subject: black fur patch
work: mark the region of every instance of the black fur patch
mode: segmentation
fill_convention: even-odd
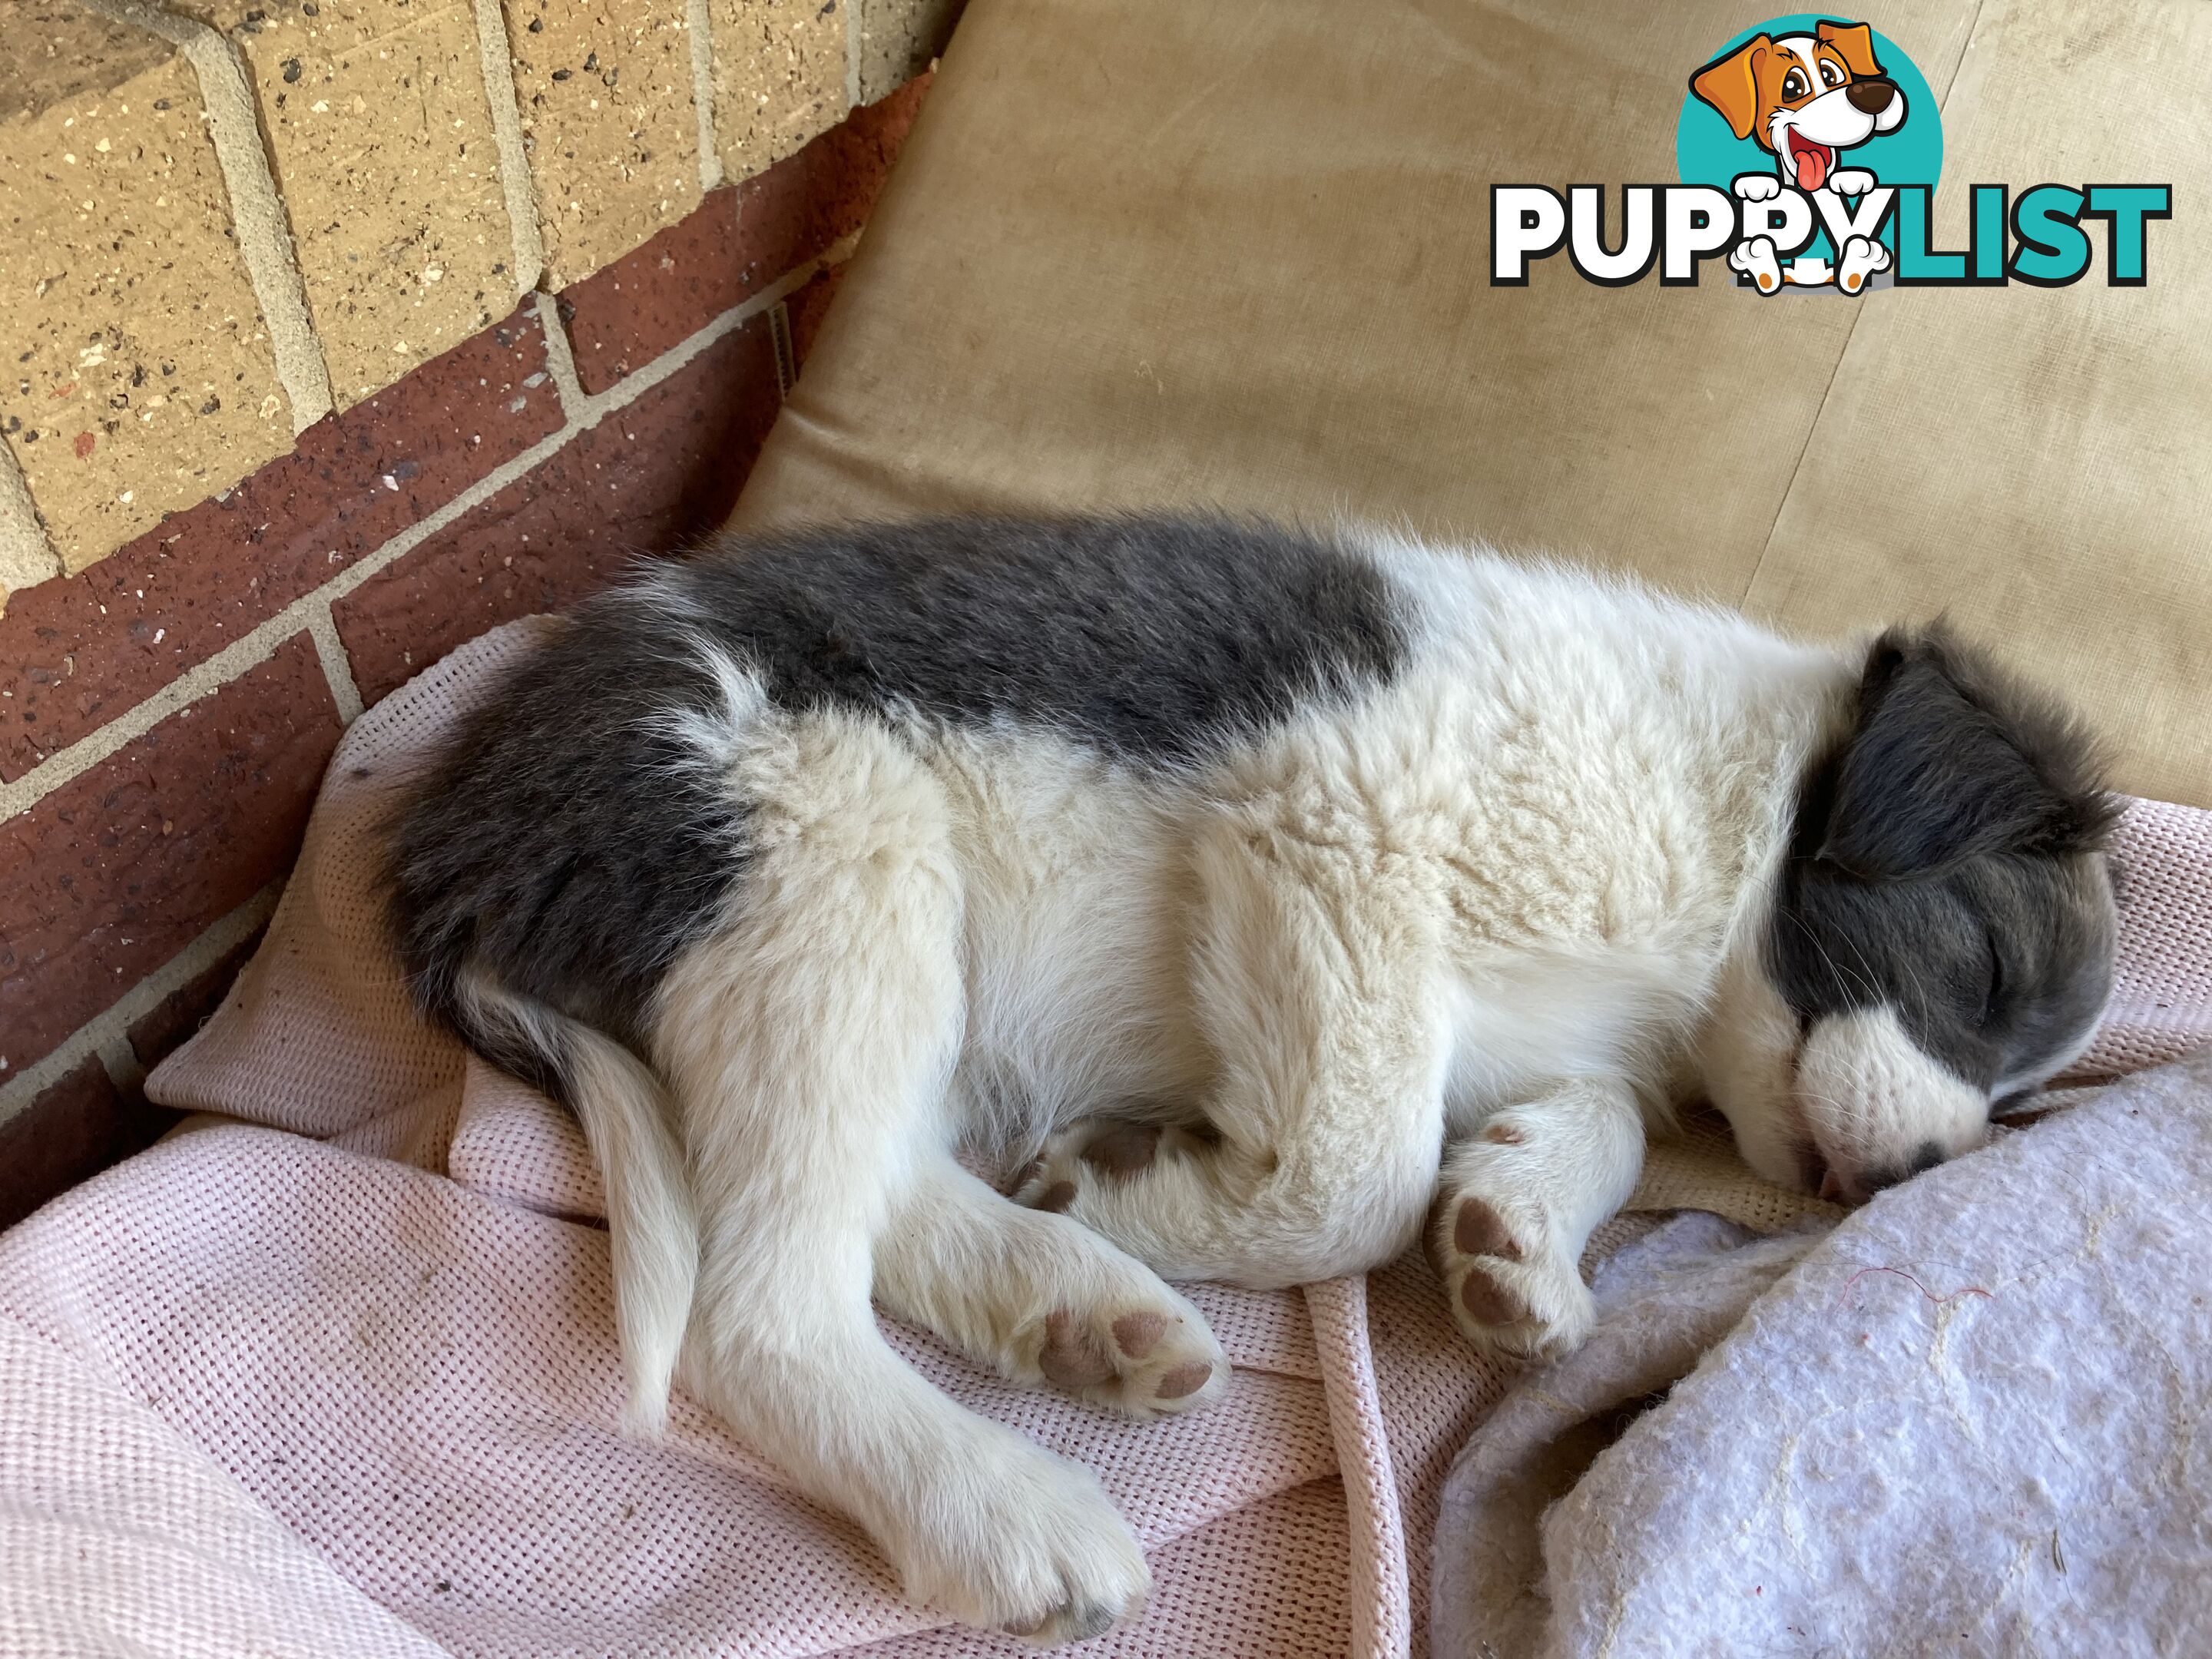
[[[468,719],[392,829],[390,886],[398,952],[420,1006],[459,1025],[458,975],[471,958],[498,983],[641,1049],[646,1005],[667,964],[708,926],[744,858],[744,815],[664,727],[670,711],[712,708],[715,693],[708,675],[673,635],[664,612],[629,594],[611,594],[587,606],[558,635],[514,667],[493,700]],[[554,1081],[555,1056],[534,1071],[501,1031],[471,1028],[462,1033],[490,1059],[543,1087]]]
[[[2063,711],[2007,681],[1988,660],[1941,629],[1884,635],[1869,653],[1855,731],[1812,775],[1802,799],[1768,947],[1776,983],[1801,1021],[1888,1003],[1917,1046],[1966,1082],[1984,1089],[2038,1067],[2075,1042],[2104,1005],[2114,943],[2108,893],[2087,861],[2103,844],[2118,806],[2099,785],[2092,744]]]
[[[773,704],[793,712],[830,707],[961,725],[1006,721],[1055,731],[1133,764],[1188,764],[1223,741],[1280,720],[1303,702],[1389,678],[1404,656],[1404,631],[1389,585],[1365,560],[1289,530],[1217,520],[1123,519],[1047,522],[951,520],[727,541],[643,585],[589,602],[465,726],[394,827],[390,883],[398,951],[421,1005],[452,1023],[463,1019],[454,988],[471,960],[502,985],[638,1048],[652,992],[672,961],[712,925],[745,862],[745,808],[720,790],[666,728],[672,710],[716,711],[718,690],[696,654],[702,639],[757,673]],[[501,1051],[490,1056],[528,1076],[524,1062]],[[469,1031],[482,1051],[500,1034]]]
[[[905,707],[927,718],[968,724],[1004,717],[1045,725],[1124,758],[1159,762],[1195,759],[1219,740],[1278,721],[1301,699],[1390,676],[1403,653],[1402,629],[1386,582],[1369,563],[1295,531],[1221,520],[1110,519],[1039,523],[961,520],[805,535],[716,550],[691,567],[685,587],[710,617],[717,642],[760,667],[773,702],[796,711],[826,705],[878,711]]]

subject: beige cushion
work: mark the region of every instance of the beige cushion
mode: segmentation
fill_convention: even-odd
[[[1699,289],[1596,289],[1553,259],[1522,289],[1488,286],[1488,191],[1493,183],[1672,180],[1674,131],[1688,73],[1750,17],[1718,0],[1651,7],[1623,0],[974,0],[830,319],[738,511],[744,525],[926,511],[1206,503],[1317,519],[1344,513],[1626,566],[1812,634],[1832,635],[1942,611],[2082,703],[2112,739],[2123,788],[2212,805],[2212,210],[2198,182],[2212,143],[2212,8],[2183,0],[1901,0],[1877,20],[1946,98],[1937,245],[1962,245],[1966,185],[2172,181],[2175,216],[2151,228],[2149,286],[2107,288],[2102,260],[2074,288],[1883,291],[1856,300],[1736,291],[1711,266]]]

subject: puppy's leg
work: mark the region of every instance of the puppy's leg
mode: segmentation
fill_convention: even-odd
[[[1016,1206],[946,1158],[927,1164],[899,1206],[875,1254],[876,1297],[892,1313],[930,1329],[975,1359],[1024,1384],[1050,1382],[1108,1408],[1139,1419],[1186,1412],[1217,1400],[1227,1382],[1230,1367],[1200,1315],[1148,1268],[1069,1218]]]
[[[831,729],[799,732],[787,753],[753,758],[756,846],[740,900],[723,932],[686,951],[667,975],[655,1013],[654,1055],[680,1110],[699,1220],[699,1271],[681,1378],[697,1397],[811,1494],[855,1518],[886,1553],[911,1595],[973,1623],[1056,1642],[1097,1634],[1141,1604],[1149,1575],[1134,1539],[1088,1473],[954,1404],[902,1362],[883,1341],[870,1304],[873,1247],[927,1161],[945,1155],[944,1094],[963,1028],[959,891],[940,793],[911,757],[879,732]]]
[[[1413,1243],[1431,1200],[1442,1139],[1442,1084],[1450,1045],[1433,920],[1443,908],[1413,859],[1375,847],[1364,821],[1310,823],[1285,834],[1246,813],[1209,826],[1193,848],[1199,891],[1191,994],[1220,1071],[1206,1112],[1218,1139],[1163,1134],[1149,1159],[1099,1155],[1083,1130],[1059,1138],[1023,1200],[1068,1212],[1171,1279],[1220,1278],[1259,1288],[1294,1284],[1368,1268]]]
[[[1477,1134],[1445,1150],[1433,1242],[1456,1321],[1479,1347],[1516,1359],[1551,1359],[1570,1352],[1588,1336],[1595,1306],[1580,1276],[1579,1259],[1593,1230],[1626,1201],[1641,1168],[1645,1135],[1636,1098],[1624,1084],[1595,1079],[1575,1080],[1492,1117]]]

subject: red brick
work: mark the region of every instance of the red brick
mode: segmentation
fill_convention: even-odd
[[[710,191],[698,209],[628,254],[567,290],[560,298],[580,382],[588,392],[602,391],[747,298],[738,236],[734,188]]]
[[[734,188],[714,191],[694,213],[629,255],[564,291],[560,299],[581,385],[594,393],[608,387],[865,224],[932,78],[926,73],[876,104],[859,110],[798,152]]]
[[[842,281],[845,268],[842,264],[820,272],[787,300],[794,367],[802,370],[824,317]]]
[[[577,436],[540,465],[367,581],[332,608],[362,696],[375,702],[456,647],[507,620],[568,605],[598,588],[640,556],[665,553],[726,520],[779,405],[774,358],[765,319],[755,319],[629,406]]]
[[[178,1116],[117,1091],[98,1057],[90,1058],[39,1096],[28,1107],[0,1124],[0,1230],[11,1225],[61,1192],[150,1143]]]
[[[259,945],[266,927],[255,929],[252,935],[128,1027],[127,1036],[138,1063],[149,1070],[195,1033],[216,1010],[230,987]]]
[[[46,582],[12,595],[0,624],[0,777],[11,781],[210,656],[561,425],[557,390],[545,376],[544,339],[534,310],[525,310],[404,377],[392,387],[302,433],[295,449],[220,497],[181,513],[74,578]]]
[[[322,771],[340,733],[340,722],[310,641],[302,634],[284,643],[270,659],[164,721],[0,827],[0,1043],[12,1070],[35,1061],[290,864]]]

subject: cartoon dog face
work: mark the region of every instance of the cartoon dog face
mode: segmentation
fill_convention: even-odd
[[[1692,76],[1692,91],[1727,118],[1736,138],[1751,137],[1776,156],[1784,182],[1808,191],[1820,189],[1837,171],[1839,152],[1900,125],[1907,113],[1905,94],[1884,73],[1875,58],[1869,26],[1822,21],[1813,34],[1758,35]]]

